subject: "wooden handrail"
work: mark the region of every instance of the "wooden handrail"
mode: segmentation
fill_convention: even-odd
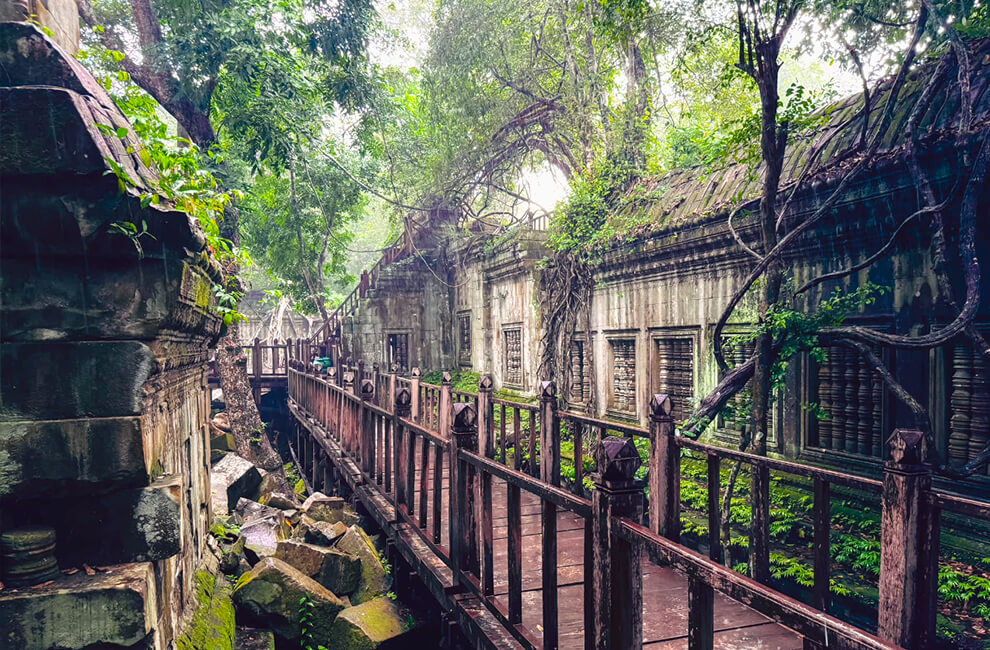
[[[586,629],[600,646],[636,644],[635,619],[604,607],[595,580],[605,574],[630,595],[633,611],[642,606],[638,553],[688,575],[691,636],[709,643],[713,637],[712,591],[721,592],[803,635],[812,646],[838,643],[849,648],[891,648],[928,643],[935,617],[923,603],[938,585],[929,568],[935,566],[940,511],[944,510],[981,518],[990,518],[990,504],[931,490],[931,468],[925,465],[920,433],[898,429],[900,455],[885,466],[883,481],[738,451],[676,436],[667,401],[652,401],[649,430],[557,410],[554,385],[544,382],[539,406],[495,399],[487,376],[479,393],[453,390],[448,380],[440,386],[422,382],[416,372],[408,381],[372,370],[369,382],[339,385],[294,358],[288,365],[290,398],[298,411],[321,425],[371,486],[382,486],[395,511],[451,568],[456,584],[477,596],[522,644],[532,648],[557,646],[556,524],[558,509],[570,510],[586,522],[587,547],[585,572]],[[879,632],[874,635],[830,616],[830,486],[841,485],[880,497],[883,508]],[[811,604],[800,602],[769,587],[768,560],[764,557],[770,538],[757,511],[769,508],[770,470],[810,478],[814,489],[814,584]],[[755,571],[749,578],[722,565],[719,519],[720,461],[745,462],[753,468],[751,547]],[[535,495],[541,507],[544,618],[542,643],[522,626],[521,494]],[[680,544],[680,460],[683,450],[702,454],[707,461],[709,525],[709,558]],[[577,470],[577,486],[560,487],[560,423],[567,423],[575,437],[575,460],[583,469],[585,429],[622,434],[597,443],[595,458],[607,462],[596,471],[594,499],[586,499]],[[508,607],[493,594],[492,480],[503,481],[506,490],[509,576]],[[641,462],[631,436],[650,440],[649,472],[651,492],[648,527],[641,524],[645,491],[614,451],[623,445],[628,462]],[[530,472],[520,471],[522,413],[528,413]],[[511,414],[516,461],[510,468],[505,450]],[[299,460],[310,469],[316,466],[303,447]],[[631,554],[629,561],[614,561],[617,554]],[[442,545],[442,535],[449,527],[448,544]],[[607,456],[606,441],[614,452]]]

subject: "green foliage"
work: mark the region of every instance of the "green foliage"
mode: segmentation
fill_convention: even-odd
[[[314,637],[311,629],[315,613],[316,606],[314,602],[305,595],[299,601],[300,644],[303,650],[327,650],[327,648],[321,644],[315,645]]]
[[[583,252],[611,238],[615,232],[604,227],[619,196],[626,188],[632,177],[632,170],[627,164],[603,161],[572,183],[571,194],[566,203],[559,207],[552,218],[548,242],[551,248],[558,252]]]

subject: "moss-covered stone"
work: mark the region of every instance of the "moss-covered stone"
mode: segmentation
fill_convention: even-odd
[[[235,618],[234,607],[230,597],[231,587],[224,577],[213,575],[207,571],[198,571],[195,577],[195,584],[197,592],[197,606],[186,632],[176,640],[177,650],[234,650]]]
[[[413,617],[388,598],[381,597],[344,610],[339,614],[331,629],[328,647],[352,650],[374,650],[383,644],[411,631],[415,625]]]
[[[338,549],[359,559],[361,563],[361,577],[358,588],[351,597],[352,602],[359,604],[369,601],[386,593],[390,585],[390,579],[381,560],[380,555],[369,537],[362,529],[356,526],[351,526],[346,533],[336,544]]]
[[[359,559],[334,548],[329,548],[292,540],[279,541],[275,557],[284,561],[315,580],[338,596],[349,595],[359,587],[361,575],[361,564]]]
[[[311,614],[307,630],[313,635],[312,646],[327,645],[331,625],[339,612],[345,608],[345,603],[323,586],[283,561],[269,557],[261,561],[249,572],[238,578],[232,597],[246,619],[268,627],[280,636],[290,639],[298,638],[301,634],[301,603],[305,597]]]

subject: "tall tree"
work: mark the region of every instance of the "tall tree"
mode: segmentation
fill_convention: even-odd
[[[114,53],[123,71],[170,113],[203,153],[220,146],[225,135],[233,135],[255,143],[249,162],[257,166],[263,159],[285,164],[294,148],[286,122],[298,118],[306,99],[320,99],[320,109],[335,105],[354,106],[362,89],[364,47],[373,10],[369,0],[345,0],[332,6],[313,0],[288,0],[276,4],[255,0],[154,2],[150,0],[79,0],[80,12],[96,42]],[[239,453],[272,471],[282,467],[266,436],[260,435],[264,428],[252,397],[235,321],[217,351],[217,365]],[[230,204],[219,231],[236,249],[242,244],[236,205]],[[239,294],[236,263],[224,269],[229,280],[226,295]],[[223,164],[219,174],[231,183],[229,167]]]

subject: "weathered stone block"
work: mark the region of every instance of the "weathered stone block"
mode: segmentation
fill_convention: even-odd
[[[338,596],[349,595],[358,588],[361,575],[361,563],[357,558],[334,548],[323,547],[294,540],[279,541],[275,557],[284,561],[315,580]]]
[[[275,491],[269,498],[266,503],[266,505],[283,510],[298,509],[299,505],[294,498]]]
[[[258,487],[261,481],[261,475],[257,467],[248,461],[234,454],[228,454],[211,468],[211,484],[218,489],[222,485],[226,487],[226,494],[228,506],[232,504],[236,505],[241,497],[250,497]]]
[[[337,522],[333,524],[315,520],[304,514],[295,528],[293,532],[293,538],[303,540],[308,543],[327,546],[332,544],[346,533],[349,528],[341,522]]]
[[[212,575],[209,571],[201,570],[195,575],[196,599],[196,609],[185,633],[176,640],[176,650],[235,650],[235,616],[233,604],[230,596],[232,589],[225,577]]]
[[[345,500],[340,497],[329,497],[320,492],[316,492],[307,498],[303,504],[301,509],[310,517],[318,521],[324,521],[331,524],[337,522],[342,521],[344,516]]]
[[[148,482],[148,471],[145,464],[140,417],[122,418],[0,422],[0,496],[53,496],[93,491],[109,484],[120,486],[135,486]]]
[[[274,520],[278,520],[284,517],[283,513],[280,509],[268,506],[262,504],[244,497],[241,497],[237,502],[233,512],[233,519],[235,524],[242,524],[264,518],[269,518]]]
[[[337,617],[331,629],[329,648],[347,648],[351,650],[374,650],[386,643],[397,639],[415,628],[415,621],[409,613],[401,609],[393,602],[386,598],[377,598],[368,602],[345,609]]]
[[[4,388],[0,401],[0,407],[6,416],[18,419],[38,418],[46,420],[137,415],[141,410],[144,384],[154,367],[149,347],[140,341],[17,343],[7,342],[0,346],[0,379]]]
[[[359,559],[361,563],[361,577],[358,588],[351,597],[352,602],[360,604],[368,601],[387,592],[391,582],[382,563],[379,553],[366,533],[360,528],[352,525],[336,544],[336,548]]]
[[[271,629],[279,635],[290,639],[300,637],[300,601],[305,597],[311,603],[312,615],[309,630],[313,635],[312,645],[328,645],[329,632],[333,621],[345,605],[339,598],[315,581],[281,560],[273,558],[267,558],[238,580],[233,593],[234,601],[250,619]]]
[[[153,569],[150,563],[115,566],[92,577],[80,572],[73,576],[62,578],[43,588],[7,589],[0,591],[0,637],[5,647],[21,650],[47,650],[51,648],[74,650],[101,644],[129,647],[140,642],[148,636],[155,624],[154,616]]]
[[[236,633],[235,646],[236,650],[275,650],[275,639],[273,633],[269,630],[246,628],[237,628]]]

